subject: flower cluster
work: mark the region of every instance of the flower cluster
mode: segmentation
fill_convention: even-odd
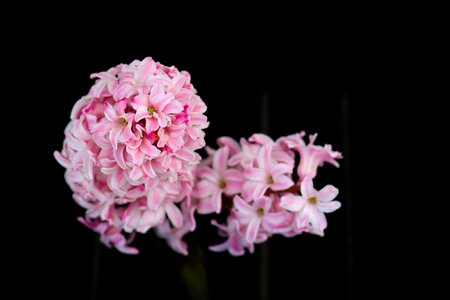
[[[209,247],[213,251],[223,251],[228,250],[230,254],[236,256],[244,254],[246,249],[253,253],[255,243],[262,243],[275,233],[290,237],[306,232],[322,236],[327,225],[324,213],[332,212],[340,207],[340,202],[334,200],[338,193],[338,188],[328,185],[318,191],[313,187],[313,180],[317,173],[317,169],[326,162],[338,167],[337,159],[341,158],[341,154],[332,150],[330,145],[321,146],[313,145],[317,135],[309,136],[309,144],[304,141],[305,132],[283,137],[275,141],[263,134],[255,134],[247,140],[243,138],[239,142],[227,137],[218,138],[219,149],[215,150],[208,148],[209,157],[200,164],[196,171],[197,181],[192,194],[199,214],[219,213],[224,210],[230,210],[225,224],[220,224],[214,220],[212,224],[218,227],[219,234],[227,239],[221,244]],[[295,175],[296,151],[300,157]]]
[[[193,218],[194,208],[190,198],[194,182],[195,167],[202,158],[194,151],[205,146],[203,129],[209,126],[205,114],[206,106],[190,82],[190,74],[172,67],[166,67],[148,57],[141,61],[136,60],[129,64],[122,64],[103,72],[91,75],[97,80],[87,95],[81,98],[75,105],[71,114],[71,120],[65,131],[65,138],[62,151],[54,153],[56,159],[66,169],[65,178],[72,190],[75,201],[86,210],[85,217],[79,219],[82,223],[100,233],[102,241],[108,246],[113,246],[124,253],[138,253],[137,249],[129,245],[136,232],[144,233],[154,227],[159,235],[168,239],[170,244],[176,244],[180,252],[186,253],[185,246],[180,239],[183,234],[195,229]]]
[[[263,242],[275,233],[290,237],[306,232],[323,236],[327,223],[324,213],[331,213],[340,207],[340,202],[334,201],[339,191],[329,184],[319,190],[314,189],[313,181],[320,166],[327,162],[337,167],[341,154],[332,150],[330,145],[320,146],[314,144],[317,135],[310,136],[307,144],[304,139],[304,132],[280,138],[275,141],[263,134],[255,134],[247,140],[243,138],[238,142],[228,137],[218,138],[219,149],[205,148],[209,156],[203,160],[195,151],[205,146],[204,130],[209,124],[205,115],[206,106],[190,82],[190,75],[173,67],[167,67],[148,58],[119,65],[104,72],[91,74],[96,80],[90,91],[75,104],[71,114],[71,120],[65,130],[65,138],[62,151],[54,153],[56,160],[66,169],[65,178],[73,193],[74,200],[86,210],[84,217],[79,217],[79,221],[100,234],[103,243],[124,253],[136,254],[139,250],[129,245],[137,233],[145,233],[153,228],[158,236],[165,239],[172,249],[184,255],[188,253],[183,237],[196,229],[195,214],[226,214],[225,225],[213,220],[212,224],[218,228],[220,235],[226,238],[224,243],[209,247],[213,251],[228,251],[233,255],[243,255],[246,249],[253,253],[255,244]]]

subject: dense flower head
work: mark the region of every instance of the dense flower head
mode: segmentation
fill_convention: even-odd
[[[305,132],[287,136],[274,141],[264,134],[255,134],[248,139],[241,138],[239,143],[228,137],[218,138],[219,149],[208,148],[209,157],[201,162],[196,171],[197,180],[192,195],[197,205],[197,212],[203,214],[227,212],[226,224],[219,224],[215,219],[211,223],[218,228],[220,235],[226,238],[223,243],[209,247],[213,251],[226,251],[235,256],[243,255],[246,249],[253,253],[255,244],[264,242],[275,233],[290,237],[306,232],[322,236],[327,225],[324,213],[331,213],[340,207],[340,202],[334,200],[338,193],[337,188],[328,185],[318,191],[314,189],[313,180],[317,173],[318,168],[326,162],[338,167],[337,159],[341,158],[341,153],[332,151],[331,145],[321,146],[313,145],[317,135],[310,136],[309,145],[304,140]],[[296,168],[296,151],[300,158]]]
[[[195,168],[202,158],[194,151],[205,146],[204,130],[209,125],[205,114],[206,106],[190,82],[190,74],[173,67],[167,67],[148,57],[141,61],[136,60],[128,64],[121,64],[104,72],[92,74],[95,82],[90,91],[75,104],[71,114],[71,119],[65,130],[65,138],[62,151],[54,153],[56,159],[66,169],[65,178],[73,193],[74,200],[87,211],[80,221],[101,234],[102,241],[108,246],[114,246],[120,251],[133,254],[139,251],[128,245],[136,232],[144,233],[154,227],[160,236],[167,238],[171,246],[183,254],[187,251],[181,239],[184,234],[195,229],[193,218],[195,207],[191,200]]]

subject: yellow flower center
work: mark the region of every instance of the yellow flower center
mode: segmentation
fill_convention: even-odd
[[[227,185],[225,181],[226,180],[221,179],[219,183],[219,188],[221,189],[225,189]]]
[[[269,176],[267,180],[268,185],[269,184],[273,184],[274,183],[274,179],[273,176]]]
[[[309,202],[309,203],[314,205],[317,204],[317,198],[315,197],[311,197],[306,200]]]
[[[261,207],[256,210],[257,215],[262,216],[265,214],[264,208],[261,208]]]
[[[155,109],[153,107],[149,107],[148,110],[149,115],[152,116],[153,116],[154,112],[155,114]]]
[[[128,125],[128,121],[124,118],[120,118],[120,121],[119,121],[122,126],[124,126]]]

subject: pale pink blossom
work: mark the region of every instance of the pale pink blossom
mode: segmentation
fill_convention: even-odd
[[[91,74],[90,79],[98,78],[99,79],[94,85],[91,90],[93,96],[97,98],[110,96],[113,94],[115,86],[117,85],[117,77],[118,72],[117,68],[110,68],[108,71]]]
[[[135,121],[138,122],[144,119],[146,123],[145,127],[147,132],[153,132],[157,130],[161,127],[167,127],[168,123],[170,120],[170,115],[181,113],[183,109],[182,105],[179,101],[174,99],[174,94],[165,92],[164,88],[159,85],[153,86],[149,95],[145,94],[140,94],[134,97],[130,105],[136,110]]]
[[[315,190],[313,186],[313,182],[310,177],[306,177],[301,184],[301,196],[297,195],[289,194],[284,195],[281,199],[281,206],[290,211],[296,213],[296,222],[297,228],[302,228],[309,225],[311,226],[310,232],[323,236],[324,230],[327,226],[327,222],[324,213],[330,213],[340,208],[341,203],[337,201],[333,201],[336,197],[338,193],[338,189],[330,185],[326,186],[319,191]]]
[[[155,229],[158,236],[167,240],[168,245],[175,251],[183,255],[188,255],[188,248],[186,243],[182,238],[187,234],[195,230],[196,226],[194,215],[196,208],[195,206],[190,206],[186,204],[188,202],[183,202],[182,207],[184,221],[182,227],[178,228],[170,226],[170,224],[167,220],[162,224],[156,227]]]
[[[228,147],[222,147],[213,154],[212,167],[200,166],[197,171],[197,174],[199,181],[196,185],[194,192],[194,197],[200,198],[199,209],[199,213],[209,213],[214,212],[219,213],[222,208],[222,196],[223,194],[231,196],[241,192],[242,186],[244,179],[242,173],[234,169],[229,169],[227,165],[230,151]]]
[[[183,210],[191,211],[191,191],[194,185],[195,166],[200,162],[201,158],[195,151],[205,145],[203,129],[209,124],[205,115],[206,107],[191,83],[189,74],[174,67],[166,67],[148,57],[141,61],[136,60],[129,64],[121,64],[104,72],[93,73],[91,78],[97,79],[87,96],[82,97],[74,106],[71,113],[71,120],[65,130],[65,138],[61,152],[55,152],[55,158],[66,169],[65,178],[73,193],[73,197],[78,204],[85,209],[85,216],[92,228],[103,234],[102,241],[109,246],[113,245],[126,251],[125,245],[117,236],[123,231],[133,234],[137,232],[144,233],[151,229],[166,223],[177,232],[186,227]]]
[[[272,152],[273,144],[266,144],[260,149],[256,160],[258,166],[254,167],[245,167],[244,174],[247,180],[244,184],[243,189],[243,198],[248,201],[252,199],[258,199],[262,197],[269,188],[273,191],[280,191],[289,188],[295,184],[291,178],[292,168],[289,164],[276,163],[272,157]]]
[[[109,248],[114,247],[121,252],[127,254],[137,254],[140,252],[136,248],[128,246],[134,239],[135,234],[131,234],[127,239],[121,232],[121,229],[110,225],[106,222],[101,222],[88,220],[81,217],[77,219],[86,226],[92,229],[100,234],[102,243],[109,247]]]
[[[301,181],[308,176],[312,178],[312,179],[316,176],[318,167],[321,167],[326,162],[331,164],[336,167],[339,167],[337,160],[342,158],[341,152],[333,151],[331,145],[319,146],[314,144],[318,134],[310,135],[309,138],[309,144],[306,144],[302,137],[305,134],[296,134],[287,137],[282,140],[291,148],[296,150],[300,155],[300,163],[297,169],[297,173]]]
[[[237,211],[237,218],[241,224],[247,225],[245,233],[245,238],[248,243],[254,243],[261,229],[269,233],[276,227],[286,223],[289,214],[282,212],[271,212],[272,204],[273,200],[269,197],[262,197],[254,201],[252,205],[251,205],[238,196],[235,196],[233,200],[234,205]]]
[[[241,151],[238,151],[230,158],[229,163],[230,166],[234,166],[239,165],[243,167],[253,167],[254,163],[256,160],[258,154],[261,147],[261,145],[255,144],[248,142],[246,139],[242,138],[240,140],[240,145]]]
[[[114,149],[117,149],[119,143],[124,143],[129,141],[133,136],[132,128],[134,116],[132,113],[126,113],[125,110],[128,104],[126,99],[125,99],[118,102],[113,105],[108,102],[105,102],[105,109],[104,111],[105,117],[102,121],[98,123],[98,126],[93,126],[94,130],[92,131],[95,133],[101,132],[102,133],[108,133],[109,139]]]
[[[211,223],[219,229],[219,235],[227,238],[223,243],[209,247],[210,250],[216,252],[220,252],[228,250],[232,256],[242,256],[245,252],[245,248],[248,248],[251,253],[255,252],[253,243],[248,243],[244,236],[241,232],[241,227],[237,219],[232,216],[230,216],[227,221],[227,225],[222,225],[213,220]]]

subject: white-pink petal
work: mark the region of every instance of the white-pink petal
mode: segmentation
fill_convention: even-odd
[[[341,203],[338,201],[331,201],[333,202],[318,203],[317,206],[319,210],[325,213],[330,213],[335,211],[341,207]]]
[[[256,216],[255,209],[251,206],[239,196],[235,196],[233,199],[234,206],[235,206],[238,211],[239,212],[243,214],[248,214]]]
[[[319,191],[317,193],[317,197],[320,202],[329,202],[335,199],[337,196],[339,192],[339,190],[333,186],[331,185],[327,185]]]
[[[297,196],[292,194],[287,194],[283,196],[282,196],[280,200],[280,206],[283,208],[293,212],[297,212],[302,210],[305,205],[305,201],[301,196]]]
[[[177,206],[174,203],[170,202],[166,202],[164,206],[168,217],[174,227],[179,228],[181,228],[183,225],[183,217],[181,212]]]
[[[260,226],[261,222],[261,218],[253,218],[248,225],[247,228],[245,236],[246,241],[249,243],[253,243],[256,239]]]
[[[304,198],[316,197],[316,193],[314,189],[313,182],[311,178],[311,177],[306,176],[301,183],[301,193]]]
[[[217,171],[219,175],[223,177],[227,168],[228,157],[229,153],[229,148],[227,147],[223,147],[216,151],[213,158],[213,169]]]

